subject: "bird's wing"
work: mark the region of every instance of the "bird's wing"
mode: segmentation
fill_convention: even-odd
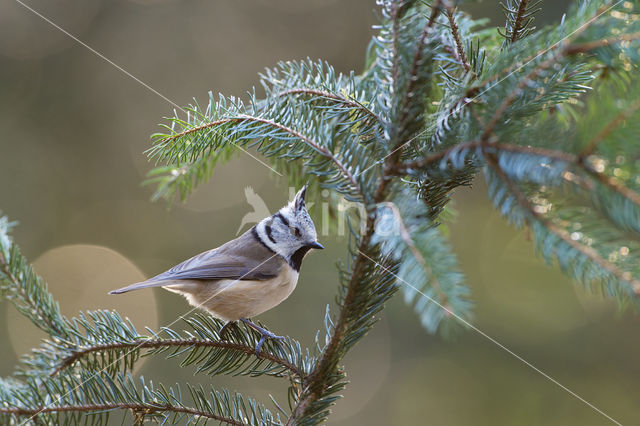
[[[151,279],[160,281],[160,280],[193,279],[200,280],[225,279],[248,280],[265,280],[277,276],[280,268],[265,257],[266,262],[262,263],[256,259],[245,256],[238,255],[236,256],[225,253],[217,252],[212,253],[205,252],[186,261]]]
[[[145,288],[172,285],[181,280],[200,280],[204,281],[219,280],[252,280],[261,281],[276,277],[283,263],[272,259],[261,263],[253,259],[243,258],[235,258],[223,253],[210,254],[205,252],[182,263],[161,274],[142,282],[136,283],[110,292],[110,294],[119,294]]]
[[[257,241],[250,230],[236,239],[229,242],[218,248],[201,253],[146,281],[134,284],[111,292],[111,294],[117,294],[139,289],[166,285],[177,280],[253,280],[262,281],[276,277],[279,273],[285,262],[280,256],[276,255]]]

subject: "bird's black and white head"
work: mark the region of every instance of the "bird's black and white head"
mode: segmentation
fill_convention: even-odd
[[[284,258],[294,269],[299,270],[302,260],[307,252],[313,248],[320,249],[324,247],[318,242],[315,226],[306,208],[305,202],[306,184],[296,195],[293,201],[281,209],[275,214],[262,220],[255,228],[257,236],[264,245]]]

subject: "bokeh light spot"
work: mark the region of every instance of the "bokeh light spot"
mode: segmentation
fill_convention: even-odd
[[[120,296],[107,295],[108,291],[145,279],[144,274],[129,260],[120,253],[103,246],[78,244],[57,247],[44,253],[33,262],[36,271],[49,284],[49,290],[59,303],[63,314],[69,317],[77,316],[79,311],[115,309],[124,317],[129,317],[138,330],[146,326],[157,329],[158,319],[156,301],[151,292],[133,292]],[[7,309],[7,323],[9,330],[10,340],[16,355],[20,356],[39,344],[41,339],[46,337],[44,333],[37,329],[29,320],[14,309]]]

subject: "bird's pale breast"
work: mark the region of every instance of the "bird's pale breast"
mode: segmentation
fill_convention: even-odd
[[[169,290],[184,295],[192,305],[206,310],[216,317],[229,321],[233,321],[243,318],[250,318],[260,314],[276,306],[286,299],[295,289],[299,273],[287,265],[281,269],[280,273],[275,277],[267,280],[219,280],[206,283],[202,281],[183,281],[179,284],[165,287]]]

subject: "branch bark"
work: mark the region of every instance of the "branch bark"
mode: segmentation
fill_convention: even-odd
[[[73,352],[73,354],[64,358],[59,365],[51,375],[54,376],[64,369],[69,367],[82,358],[94,353],[103,351],[132,348],[132,350],[143,349],[156,349],[166,347],[189,347],[218,348],[231,350],[249,355],[255,355],[255,347],[229,342],[196,339],[196,337],[191,339],[150,339],[143,341],[139,341],[129,343],[119,342],[85,347]],[[298,367],[279,357],[264,351],[260,351],[259,358],[268,360],[282,366],[303,380],[304,374]]]
[[[0,407],[0,414],[8,414],[21,417],[30,416],[33,418],[40,414],[45,413],[82,412],[88,413],[108,410],[119,409],[132,410],[137,412],[144,411],[151,413],[161,411],[186,414],[218,421],[235,426],[244,426],[249,424],[240,422],[230,418],[201,411],[194,408],[174,406],[167,404],[162,406],[153,404],[139,404],[113,403],[111,404],[87,404],[56,406],[30,407],[8,407],[4,406]]]
[[[521,29],[524,23],[524,15],[525,15],[528,3],[528,0],[521,0],[518,9],[516,18],[510,39],[511,44],[512,43],[518,40],[518,36]]]

